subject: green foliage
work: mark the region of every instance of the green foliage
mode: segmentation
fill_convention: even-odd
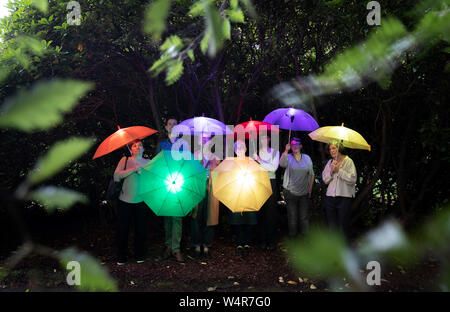
[[[176,82],[181,76],[183,72],[184,67],[183,66],[183,62],[179,60],[175,60],[177,61],[173,61],[169,62],[168,70],[167,73],[165,81],[166,81],[167,85],[170,85]]]
[[[73,137],[57,143],[41,158],[38,161],[35,168],[29,173],[28,180],[30,183],[35,184],[39,183],[53,176],[66,166],[72,161],[78,158],[86,152],[92,145],[94,143],[92,139],[77,137]]]
[[[154,39],[159,40],[162,34],[166,28],[166,19],[169,13],[171,2],[170,0],[156,0],[149,5],[145,13],[143,28],[144,32],[151,35]]]
[[[177,54],[183,46],[183,43],[181,39],[176,35],[171,35],[173,36],[168,37],[160,47],[160,50],[164,53],[170,54],[174,56],[178,55]]]
[[[214,57],[218,51],[222,48],[225,38],[223,25],[224,21],[216,7],[208,1],[204,1],[204,5],[206,20],[207,30],[210,34],[208,44],[208,54],[210,57]]]
[[[55,79],[50,81],[43,81],[36,83],[32,89],[26,91],[22,90],[16,95],[6,100],[1,109],[0,122],[0,127],[18,129],[27,132],[38,130],[46,130],[60,123],[63,119],[63,114],[71,110],[78,102],[79,98],[93,88],[93,84],[74,80],[65,80]]]
[[[416,244],[423,244],[424,241],[428,242],[427,246],[431,248],[438,248],[436,249],[448,248],[450,240],[450,205],[448,204],[442,208],[444,210],[440,212],[425,224],[420,232],[416,237]]]
[[[230,20],[231,21],[237,23],[244,23],[244,15],[243,11],[239,8],[235,8],[237,9],[227,10],[226,11],[226,12]]]
[[[74,248],[69,248],[62,251],[58,254],[58,257],[64,270],[67,270],[67,264],[71,261],[77,261],[80,265],[80,284],[77,288],[82,291],[117,291],[117,287],[116,283],[109,275],[106,269],[102,267],[98,260],[89,255]]]
[[[226,19],[223,22],[223,34],[225,39],[230,40],[231,38],[231,28],[230,21]]]
[[[203,16],[205,15],[204,2],[202,1],[196,1],[191,7],[188,13],[189,16],[193,18],[194,17]]]
[[[368,233],[358,241],[355,248],[349,251],[341,234],[325,229],[319,229],[312,231],[306,239],[294,241],[290,245],[290,256],[293,260],[297,270],[305,274],[322,274],[331,280],[346,273],[358,283],[355,272],[355,264],[368,262],[375,259],[395,265],[413,265],[415,261],[431,252],[440,259],[445,269],[447,269],[450,235],[450,205],[445,205],[444,211],[432,218],[416,233],[408,236],[396,221],[387,221]],[[441,286],[442,290],[450,288],[448,274],[445,270]]]
[[[208,30],[206,30],[204,35],[200,43],[200,49],[203,54],[206,54],[208,48],[208,44],[211,36],[211,32]]]
[[[252,18],[256,18],[257,16],[256,11],[253,4],[251,0],[240,0],[240,1],[244,6],[248,12],[249,14]]]
[[[327,276],[343,275],[346,271],[345,257],[346,253],[346,248],[344,239],[341,233],[323,229],[325,230],[312,230],[307,238],[303,240],[298,240],[291,242],[288,248],[290,256],[291,256],[296,267],[300,272],[317,275],[318,274],[324,274]]]
[[[195,60],[194,53],[192,49],[189,49],[187,52],[188,56],[193,63]]]
[[[166,80],[167,85],[170,85],[177,81],[181,76],[183,72],[183,62],[179,59],[180,51],[184,46],[181,39],[178,36],[175,35],[168,37],[160,47],[160,49],[162,52],[161,58],[153,64],[149,70],[153,76],[156,76],[164,70],[166,70]]]
[[[8,275],[8,271],[2,267],[0,267],[0,281],[1,281]]]
[[[40,41],[39,40],[30,36],[28,36],[22,35],[24,36],[19,36],[16,40],[20,49],[24,51],[29,50],[32,54],[40,56],[44,55],[45,51],[49,45],[50,45],[51,41],[47,43],[44,39]]]
[[[318,82],[325,84],[330,82],[335,83],[342,89],[353,86],[355,82],[362,79],[370,74],[382,85],[385,81],[384,79],[391,70],[389,66],[385,66],[386,56],[392,53],[399,54],[395,49],[394,44],[399,40],[406,36],[407,32],[404,26],[399,20],[391,18],[387,18],[383,20],[382,26],[376,32],[372,33],[365,42],[340,54],[325,68],[325,72],[318,77]]]
[[[46,0],[32,0],[32,4],[42,12],[45,13],[47,13],[48,9],[48,1]]]
[[[218,51],[222,49],[225,41],[231,39],[231,26],[230,21],[236,23],[244,23],[245,18],[242,10],[238,5],[239,1],[235,0],[230,2],[230,9],[217,8],[213,0],[198,0],[191,5],[187,15],[192,18],[203,16],[205,20],[205,29],[198,38],[202,38],[199,44],[200,49],[203,54],[207,53],[210,58],[214,58]],[[184,42],[178,36],[170,36],[162,45],[159,49],[163,52],[159,60],[156,61],[149,70],[155,76],[165,70],[167,71],[165,82],[168,85],[172,84],[180,78],[183,72],[183,64],[180,64],[180,60],[184,60],[187,56],[193,61],[193,56],[192,49],[187,49],[183,52],[178,44],[168,43],[168,40],[173,41],[173,37],[176,37],[179,43]],[[243,1],[244,5],[254,14],[254,9],[251,1]],[[157,15],[161,20],[152,24],[159,25],[164,21],[168,14]],[[146,18],[145,25],[149,23],[148,18]],[[156,6],[157,1],[152,4]],[[197,42],[196,38],[193,43]],[[156,12],[156,8],[152,9]]]
[[[415,34],[420,42],[426,42],[435,43],[440,40],[445,40],[448,44],[450,41],[450,18],[449,7],[439,10],[427,12],[420,21],[416,27]]]
[[[52,212],[56,209],[66,210],[68,209],[78,202],[86,204],[88,203],[88,198],[84,195],[72,190],[66,188],[51,186],[42,186],[29,194],[28,199],[35,201],[44,206],[48,212]]]

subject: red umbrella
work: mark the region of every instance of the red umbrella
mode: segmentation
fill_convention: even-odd
[[[141,126],[135,126],[124,128],[120,128],[118,125],[118,130],[111,135],[102,142],[97,149],[93,157],[93,159],[103,156],[128,144],[135,140],[142,139],[153,134],[157,132],[156,130],[147,127]]]
[[[255,139],[257,135],[260,134],[260,130],[264,129],[264,126],[267,131],[268,132],[272,132],[279,133],[279,128],[269,123],[264,122],[260,121],[253,121],[252,119],[249,121],[245,122],[238,125],[234,128],[235,137],[236,137],[241,133],[245,133],[245,137],[246,139],[251,138]]]

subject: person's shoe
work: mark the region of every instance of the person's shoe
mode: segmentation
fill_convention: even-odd
[[[210,253],[209,248],[207,248],[205,247],[203,251],[203,256],[208,259],[211,259],[212,257]]]
[[[201,251],[199,247],[197,247],[194,249],[193,256],[195,258],[200,258],[201,256]]]
[[[145,260],[144,259],[140,259],[136,261],[137,264],[141,264],[145,262]]]
[[[184,262],[184,258],[181,253],[173,253],[172,255],[175,257],[176,261],[182,263]]]
[[[277,247],[273,244],[268,244],[266,249],[269,251],[274,251],[276,248]]]
[[[117,262],[118,267],[119,266],[121,266],[125,265],[125,262]]]
[[[247,245],[245,245],[244,248],[244,255],[248,255],[249,254],[251,250],[251,246]]]
[[[236,255],[241,256],[243,255],[244,251],[244,250],[243,246],[240,245],[236,247]]]
[[[163,254],[162,259],[164,260],[169,259],[172,255],[172,250],[170,248],[166,248],[166,249]]]

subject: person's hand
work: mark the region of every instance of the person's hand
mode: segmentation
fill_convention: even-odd
[[[290,149],[290,143],[288,143],[289,144],[286,144],[285,151],[286,155]]]
[[[331,174],[334,174],[336,170],[336,162],[337,161],[333,160],[330,165],[330,170]]]
[[[312,194],[312,190],[309,190],[308,194],[308,198],[311,199]]]
[[[145,166],[143,165],[138,164],[137,166],[136,164],[135,171],[136,173],[140,175],[143,167]]]
[[[331,164],[331,173],[338,173],[340,166],[340,164],[339,166],[336,160],[333,160]]]

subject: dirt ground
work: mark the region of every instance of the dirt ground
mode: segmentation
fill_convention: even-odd
[[[77,231],[63,225],[54,228],[40,238],[40,242],[57,250],[73,246],[88,252],[99,260],[117,282],[120,291],[181,292],[206,292],[210,291],[223,292],[307,292],[330,291],[329,285],[318,277],[302,276],[292,267],[287,256],[283,241],[287,234],[279,228],[279,242],[275,251],[267,251],[255,245],[247,256],[236,256],[231,229],[223,226],[216,229],[214,245],[211,251],[212,259],[194,259],[190,255],[188,235],[183,235],[182,250],[185,257],[185,263],[177,263],[175,259],[161,260],[161,256],[164,250],[164,236],[162,221],[153,219],[149,226],[153,228],[149,233],[147,241],[148,248],[147,261],[142,264],[136,264],[132,252],[127,264],[123,266],[116,265],[114,235],[114,227],[109,224],[92,229]],[[25,258],[0,284],[0,291],[72,291],[73,287],[66,284],[66,272],[55,259],[35,255]],[[373,291],[393,292],[402,291],[438,291],[439,267],[435,261],[429,260],[407,269],[402,267],[382,268],[382,285],[371,287]],[[338,291],[349,291],[351,286],[344,281],[344,287]],[[0,259],[0,267],[4,265],[4,261],[8,254],[3,254]],[[130,233],[129,249],[132,250],[133,237]],[[184,224],[183,232],[188,233],[188,226]],[[362,270],[361,275],[367,274]]]

